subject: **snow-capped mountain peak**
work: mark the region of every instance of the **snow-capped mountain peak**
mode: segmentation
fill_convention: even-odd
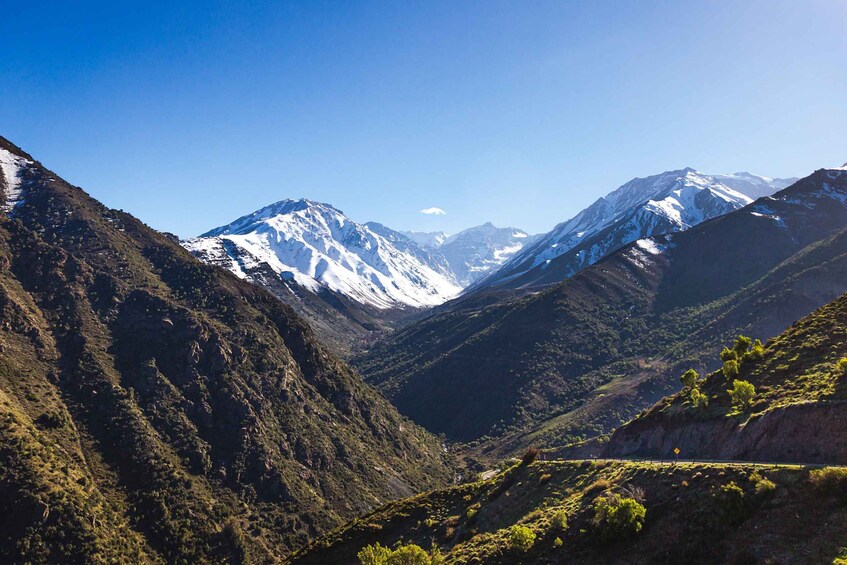
[[[285,280],[291,280],[316,293],[323,287],[344,295],[360,303],[382,309],[402,306],[421,307],[437,305],[459,293],[461,289],[451,274],[434,260],[428,260],[424,250],[397,232],[404,239],[392,241],[387,232],[376,227],[356,223],[331,205],[304,199],[277,202],[183,243],[185,247],[203,260],[225,266],[242,278],[250,279],[259,267],[266,266]]]
[[[460,284],[467,286],[503,264],[534,239],[522,230],[513,227],[499,228],[488,222],[482,225],[467,229],[447,238],[438,250],[444,256]]]
[[[554,283],[569,277],[626,244],[654,235],[685,230],[706,220],[741,208],[761,196],[769,195],[793,183],[795,179],[773,179],[746,173],[727,175],[708,175],[688,167],[643,178],[635,178],[597,201],[525,248],[502,267],[480,281],[477,286],[501,285],[512,286],[527,286]]]

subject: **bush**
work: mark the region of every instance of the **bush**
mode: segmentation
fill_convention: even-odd
[[[689,369],[679,378],[684,387],[688,389],[695,387],[698,383],[699,375],[695,369]]]
[[[744,490],[733,481],[719,487],[718,500],[724,520],[731,524],[739,523],[745,519],[747,515],[747,507]]]
[[[752,343],[751,338],[747,337],[748,336],[739,335],[734,342],[733,347],[737,359],[742,359],[744,355],[748,353]]]
[[[555,512],[552,517],[551,522],[551,528],[557,531],[564,531],[568,528],[568,524],[567,513],[563,509]]]
[[[769,494],[775,491],[777,485],[772,481],[763,477],[755,483],[755,491],[757,495],[761,496]]]
[[[756,339],[753,344],[749,352],[744,353],[742,357],[742,362],[759,361],[764,357],[764,346],[760,340]]]
[[[555,548],[559,548],[562,547],[563,543],[563,542],[560,537],[556,537],[554,540],[553,545]]]
[[[389,548],[382,546],[377,542],[376,544],[366,546],[360,550],[357,556],[361,565],[385,565],[392,552]]]
[[[520,525],[515,525],[510,528],[509,536],[511,547],[519,551],[524,552],[528,551],[533,545],[537,536],[530,528]]]
[[[431,561],[427,552],[420,547],[414,544],[409,544],[400,546],[391,552],[386,561],[386,565],[430,565]]]
[[[708,395],[703,393],[697,388],[693,388],[689,395],[689,399],[693,408],[707,407],[709,402]]]
[[[847,374],[847,357],[843,357],[838,360],[837,365],[839,371],[843,374]]]
[[[729,359],[724,361],[722,368],[723,376],[729,380],[733,379],[739,375],[739,365],[737,361],[733,359]]]
[[[357,555],[361,565],[430,565],[443,563],[443,557],[434,545],[432,558],[419,545],[413,544],[399,545],[393,550],[383,546],[378,543],[364,547]]]
[[[839,498],[843,501],[847,501],[847,468],[826,467],[826,468],[812,470],[809,474],[809,483],[816,489],[827,495]]]
[[[592,522],[601,538],[609,541],[630,536],[641,531],[646,515],[646,508],[633,498],[624,498],[617,494],[599,498],[594,503],[595,514]]]
[[[747,381],[741,380],[733,380],[733,388],[727,391],[730,396],[733,405],[742,410],[749,408],[750,404],[756,393],[754,385]]]
[[[729,348],[725,346],[720,355],[720,359],[724,362],[732,360],[737,360],[737,355],[734,350],[729,349]]]

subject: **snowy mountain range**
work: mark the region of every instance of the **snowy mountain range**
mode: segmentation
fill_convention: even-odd
[[[252,271],[259,265],[265,265],[284,279],[316,292],[323,287],[359,302],[380,309],[403,307],[425,307],[437,305],[458,294],[461,288],[445,266],[432,258],[425,250],[404,236],[377,224],[365,225],[352,221],[339,210],[327,204],[301,199],[281,201],[182,243],[188,250],[206,262],[224,265],[240,277],[250,280]]]
[[[710,175],[688,168],[642,178],[636,178],[595,202],[571,219],[558,225],[550,232],[525,248],[500,268],[477,282],[473,288],[492,287],[521,288],[551,284],[562,281],[596,262],[611,252],[631,242],[654,235],[685,230],[704,221],[743,207],[759,197],[769,195],[792,184],[796,179],[773,179],[744,172],[727,175]]]
[[[459,283],[465,288],[488,273],[501,266],[525,246],[533,241],[538,236],[532,236],[522,230],[513,227],[499,228],[488,222],[482,225],[469,228],[451,236],[441,232],[403,232],[403,234],[420,245],[443,257]]]

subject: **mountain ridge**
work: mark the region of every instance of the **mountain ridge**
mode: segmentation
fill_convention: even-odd
[[[317,534],[389,499],[411,494],[428,484],[449,483],[453,472],[439,442],[402,416],[314,338],[311,328],[271,294],[215,267],[202,264],[169,237],[151,229],[127,213],[109,209],[33,160],[10,181],[4,169],[0,183],[5,198],[12,183],[20,187],[22,197],[11,212],[0,214],[0,534],[0,562],[91,561],[177,562],[274,561]],[[26,155],[0,136],[0,152],[7,160]]]

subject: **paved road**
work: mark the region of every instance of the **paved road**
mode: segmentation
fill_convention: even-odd
[[[654,465],[672,466],[677,465],[729,465],[747,467],[745,466],[768,468],[812,468],[835,467],[847,467],[847,465],[816,463],[783,462],[771,461],[764,462],[758,461],[723,460],[667,459],[630,458],[585,458],[581,459],[543,459],[542,462],[549,463],[578,463],[589,462],[648,463]],[[487,480],[501,473],[495,469],[482,472],[479,480]]]

